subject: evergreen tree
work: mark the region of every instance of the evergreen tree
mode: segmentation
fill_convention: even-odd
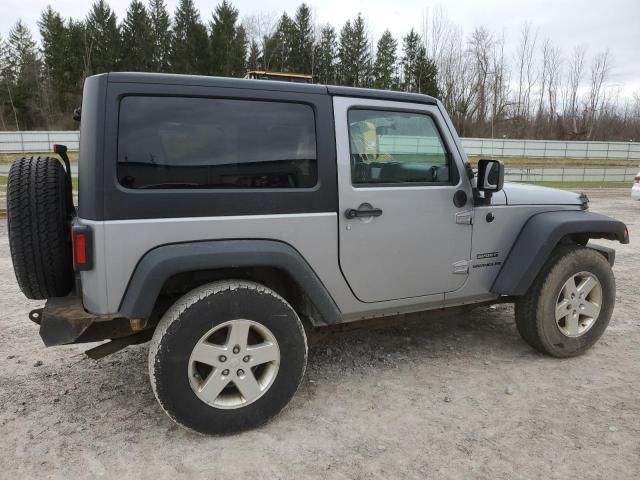
[[[149,16],[143,4],[140,0],[133,0],[130,4],[121,28],[122,32],[122,44],[124,47],[122,50],[121,69],[131,71],[148,71],[152,69],[152,56],[154,48],[153,39]]]
[[[410,92],[428,94],[438,96],[437,79],[437,68],[434,62],[427,58],[425,47],[420,36],[412,29],[403,39],[403,55],[402,59],[403,77],[403,90]]]
[[[293,46],[295,42],[296,30],[295,22],[285,13],[281,17],[274,33],[266,42],[266,49],[269,53],[269,57],[265,59],[265,65],[268,70],[276,70],[282,72],[292,72]]]
[[[369,42],[364,19],[360,13],[353,22],[347,21],[341,31],[340,38],[339,54],[341,83],[345,85],[360,87],[366,87],[370,85],[371,65],[371,54]]]
[[[321,29],[320,38],[315,47],[314,59],[315,63],[314,74],[314,78],[318,83],[327,84],[332,84],[336,83],[336,78],[337,38],[335,30],[331,25],[327,25]]]
[[[303,2],[298,8],[294,17],[294,27],[290,65],[291,70],[298,73],[313,74],[313,53],[314,33],[310,7]]]
[[[66,31],[66,40],[64,48],[66,59],[66,66],[65,87],[66,97],[65,101],[72,109],[79,106],[81,98],[81,91],[85,78],[91,74],[88,54],[85,49],[85,41],[87,37],[87,29],[84,22],[71,19],[67,22]]]
[[[397,42],[393,37],[389,30],[385,30],[377,44],[376,58],[373,69],[374,87],[381,89],[392,89],[397,88],[398,83],[397,72],[397,58],[396,54],[397,48]]]
[[[42,13],[38,24],[40,33],[42,40],[42,50],[45,69],[44,75],[47,80],[50,87],[51,98],[49,100],[52,108],[60,112],[64,107],[64,99],[66,90],[67,62],[68,61],[66,48],[67,38],[67,30],[60,14],[48,6]]]
[[[9,111],[16,129],[31,129],[42,122],[43,118],[41,105],[40,74],[40,61],[36,44],[29,29],[20,19],[10,31],[6,47],[2,69],[2,77],[4,85],[2,100],[4,110]]]
[[[261,56],[260,48],[258,44],[255,40],[251,40],[249,47],[247,62],[247,70],[261,70],[262,59]]]
[[[223,0],[215,9],[212,22],[210,23],[211,37],[212,67],[212,73],[216,75],[237,77],[242,76],[245,72],[245,66],[247,51],[247,37],[245,29],[241,25],[237,25],[239,12],[227,0]]]
[[[115,13],[110,8],[105,0],[97,0],[92,6],[86,21],[85,55],[90,72],[94,74],[112,71],[117,69],[120,47],[120,36]]]
[[[426,54],[426,50],[424,46],[422,46],[419,53],[418,57],[417,84],[418,88],[416,92],[429,95],[436,97],[440,96],[437,79],[438,71],[437,66],[434,61],[428,58]]]
[[[165,72],[169,71],[169,60],[172,40],[171,21],[164,0],[150,0],[148,9],[152,42],[153,48],[151,56],[151,70],[157,72]]]
[[[340,35],[338,51],[338,68],[339,82],[344,85],[351,86],[355,83],[352,74],[353,69],[354,57],[352,50],[353,36],[353,28],[350,20],[347,20],[340,32]]]
[[[8,126],[8,123],[6,107],[7,102],[6,97],[7,97],[6,86],[7,84],[5,80],[4,73],[7,63],[7,47],[5,41],[0,34],[0,129],[7,130]]]
[[[202,24],[198,10],[194,6],[193,0],[180,0],[179,4],[174,17],[175,26],[174,31],[172,49],[170,58],[172,71],[176,73],[193,74],[205,74],[209,73],[209,62],[210,58],[209,47],[209,42],[206,27]]]
[[[231,56],[234,60],[233,64],[234,68],[229,75],[233,77],[243,77],[246,73],[247,69],[246,62],[247,64],[248,45],[249,41],[247,32],[244,26],[238,24],[235,40],[232,45],[232,54]]]

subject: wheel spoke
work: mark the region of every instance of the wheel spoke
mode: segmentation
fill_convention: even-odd
[[[230,380],[228,376],[223,376],[220,369],[212,371],[199,391],[199,396],[212,405],[225,387],[229,384]]]
[[[220,362],[219,359],[220,355],[227,356],[227,349],[224,347],[204,342],[200,342],[195,347],[192,354],[192,360],[211,366],[218,366]]]
[[[239,345],[241,349],[246,348],[250,324],[247,322],[242,320],[238,320],[231,323],[228,334],[227,341],[227,346],[232,347],[236,345]]]
[[[600,305],[587,301],[582,304],[584,308],[581,308],[580,313],[585,316],[590,317],[594,319],[597,319],[599,315],[601,309]]]
[[[573,314],[567,316],[565,320],[565,328],[569,335],[577,335],[579,331],[579,318],[577,314]]]
[[[260,386],[257,381],[251,369],[248,369],[242,377],[238,377],[234,379],[234,383],[244,398],[246,402],[250,402],[254,399],[260,395],[261,391]]]
[[[279,360],[279,353],[277,345],[267,342],[266,342],[258,345],[251,346],[246,349],[246,354],[250,356],[250,365],[254,366],[270,362]]]
[[[558,321],[567,316],[572,311],[569,309],[567,309],[567,307],[570,303],[568,299],[564,299],[558,303],[556,307],[556,311],[555,315],[556,321]]]
[[[226,409],[241,408],[259,399],[273,384],[280,366],[280,352],[277,340],[268,328],[256,321],[239,318],[221,323],[203,334],[194,346],[189,359],[188,376],[190,386],[198,398],[215,408]]]
[[[582,295],[582,298],[586,298],[593,289],[598,283],[596,279],[590,276],[583,279],[580,283],[577,288],[577,292]]]
[[[571,277],[565,284],[563,288],[564,294],[564,298],[566,299],[570,299],[576,297],[578,294],[576,285],[575,281],[575,277]]]

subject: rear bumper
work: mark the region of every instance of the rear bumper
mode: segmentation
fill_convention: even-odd
[[[50,346],[78,343],[92,342],[128,336],[140,331],[131,329],[131,323],[128,319],[88,313],[84,308],[80,297],[73,293],[69,296],[49,299],[41,312],[31,312],[30,318],[35,321],[40,320],[40,335],[45,345]]]

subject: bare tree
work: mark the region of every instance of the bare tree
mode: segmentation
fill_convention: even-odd
[[[547,91],[549,114],[549,126],[548,135],[552,136],[553,132],[553,128],[557,113],[558,95],[558,91],[559,83],[562,71],[562,62],[560,50],[549,43],[549,47],[545,55],[547,63],[546,71],[547,77]]]
[[[516,55],[516,60],[518,71],[518,83],[515,115],[520,119],[526,120],[530,118],[531,106],[531,96],[532,90],[537,78],[536,77],[534,56],[537,39],[537,30],[533,30],[531,23],[527,22],[521,26],[520,35],[520,40]]]
[[[590,76],[590,81],[587,99],[586,120],[586,138],[591,139],[598,110],[606,101],[606,88],[605,84],[608,78],[611,68],[611,57],[609,49],[597,54],[592,61]]]
[[[441,92],[442,100],[448,111],[452,115],[454,123],[459,133],[465,134],[475,95],[474,69],[469,56],[463,46],[463,37],[461,29],[450,23],[446,28],[446,34],[449,41],[444,44],[438,59],[436,63],[438,67],[439,77],[439,88]]]
[[[474,81],[474,105],[470,113],[475,119],[481,123],[485,121],[487,116],[489,96],[489,89],[488,85],[490,72],[490,56],[493,46],[494,41],[490,32],[485,27],[477,27],[472,33],[468,43],[468,51],[473,69]]]
[[[507,109],[510,105],[510,101],[509,96],[510,92],[509,85],[510,80],[509,75],[509,70],[506,64],[504,50],[505,44],[504,35],[499,39],[494,41],[491,62],[491,137],[494,138],[494,125],[498,122],[502,121]]]
[[[275,12],[260,12],[244,16],[241,23],[248,35],[249,41],[255,41],[260,47],[261,52],[265,69],[269,59],[272,54],[269,50],[269,41],[276,29],[278,21],[278,14]]]
[[[565,88],[564,113],[564,118],[570,122],[570,136],[575,139],[579,134],[577,113],[578,115],[579,93],[580,87],[584,73],[584,63],[586,51],[586,47],[582,45],[574,48],[573,52],[568,64],[567,83]]]

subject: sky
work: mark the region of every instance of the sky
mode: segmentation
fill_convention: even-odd
[[[443,9],[451,22],[461,27],[466,35],[478,26],[483,26],[500,35],[504,33],[507,52],[512,58],[517,47],[520,26],[529,21],[538,31],[539,42],[548,37],[567,57],[575,46],[586,45],[588,60],[599,51],[610,49],[613,59],[610,83],[626,97],[640,90],[640,0],[456,0],[447,2],[419,0],[310,0],[306,3],[311,7],[316,23],[330,23],[339,29],[345,21],[361,12],[366,19],[371,36],[375,39],[387,28],[397,37],[401,37],[412,27],[421,32],[424,17],[437,9]],[[92,1],[66,0],[0,0],[0,35],[5,36],[18,18],[22,18],[36,34],[38,17],[48,3],[65,17],[84,18],[90,7]],[[262,12],[273,14],[274,18],[286,11],[292,15],[301,0],[232,0],[242,16]],[[217,0],[194,0],[203,20],[208,23]],[[107,0],[119,19],[123,17],[130,0]],[[165,0],[170,11],[174,11],[179,0]]]

